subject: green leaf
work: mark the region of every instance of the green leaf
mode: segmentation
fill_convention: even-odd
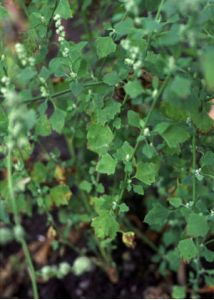
[[[188,79],[183,77],[177,76],[176,76],[174,80],[172,82],[169,88],[170,88],[171,91],[175,93],[178,97],[185,98],[190,95],[191,91],[191,80]]]
[[[179,251],[180,257],[186,261],[189,261],[194,258],[198,256],[198,250],[195,244],[192,239],[183,239],[185,240],[181,240],[178,245],[178,249]]]
[[[30,67],[26,67],[26,68],[20,71],[17,75],[17,77],[20,83],[24,85],[25,84],[29,83],[37,74],[37,72],[33,69],[35,68]]]
[[[101,124],[105,124],[105,123],[110,121],[114,119],[116,115],[120,112],[121,106],[121,104],[116,101],[109,101],[106,106],[102,109],[97,111],[97,122]]]
[[[191,213],[188,218],[187,223],[187,234],[191,236],[196,237],[202,236],[202,237],[206,236],[207,233],[209,229],[206,217],[202,215],[194,213]]]
[[[96,40],[96,48],[97,54],[99,58],[102,58],[106,57],[116,51],[116,46],[111,37],[98,37]]]
[[[102,156],[97,165],[96,170],[100,173],[101,173],[105,174],[110,175],[115,173],[115,170],[117,162],[115,159],[113,159],[111,155],[107,153]]]
[[[1,5],[0,6],[0,19],[4,19],[8,17],[9,15],[7,10]]]
[[[31,173],[32,180],[36,182],[37,183],[41,183],[46,181],[47,177],[47,170],[44,164],[40,162],[36,162],[33,167],[33,169]]]
[[[160,126],[160,124],[155,128],[155,131],[159,133],[164,139],[167,143],[170,148],[177,148],[178,146],[186,141],[190,138],[190,134],[187,130],[186,128],[180,126],[174,125],[170,126],[167,126],[167,123],[160,123],[163,124],[165,126]]]
[[[106,74],[103,78],[103,82],[110,86],[114,86],[119,83],[120,79],[120,78],[116,72],[114,70],[113,72]]]
[[[126,140],[121,147],[117,150],[117,158],[125,163],[126,162],[130,160],[131,159],[134,152],[134,149]]]
[[[114,26],[115,30],[118,35],[124,35],[128,34],[132,32],[134,28],[133,20],[129,18],[124,19],[126,20],[121,21]]]
[[[51,133],[51,125],[49,120],[46,115],[42,115],[37,121],[35,128],[35,131],[37,135],[46,136],[50,135]]]
[[[179,286],[173,286],[173,288],[172,295],[173,299],[184,299],[186,296],[186,291],[185,287]]]
[[[167,222],[167,218],[169,214],[168,208],[167,210],[164,206],[158,203],[153,206],[153,207],[147,214],[144,219],[144,222],[149,224],[151,227],[151,225],[156,226],[154,225],[162,226]]]
[[[52,115],[50,119],[51,125],[52,125],[52,129],[56,131],[57,133],[61,134],[64,127],[66,115],[66,112],[56,107],[55,108],[54,113]]]
[[[204,155],[201,160],[202,174],[206,176],[209,176],[214,177],[214,153],[210,151],[207,151]]]
[[[64,184],[61,184],[55,187],[50,190],[50,198],[51,204],[55,204],[57,207],[63,205],[67,205],[72,195],[72,194],[69,187],[68,186]]]
[[[137,127],[139,128],[140,126],[140,117],[138,113],[134,111],[130,110],[128,112],[128,123],[130,126]]]
[[[93,219],[92,223],[92,227],[94,228],[96,236],[100,239],[103,239],[108,238],[113,239],[115,238],[117,233],[119,230],[119,225],[114,216],[112,213],[106,210],[103,210],[101,214]]]
[[[119,205],[119,211],[120,215],[121,213],[125,213],[129,211],[129,207],[124,203],[123,203]]]
[[[133,185],[133,191],[138,194],[140,195],[144,195],[144,190],[142,185]]]
[[[71,17],[72,17],[72,12],[69,1],[67,0],[60,0],[56,10],[55,13],[55,14],[59,14],[63,19],[67,19]]]
[[[159,166],[157,164],[153,163],[144,163],[142,162],[137,165],[137,169],[135,177],[139,180],[148,185],[150,185],[156,181],[156,177],[158,173]]]
[[[87,135],[88,143],[88,148],[93,151],[99,153],[105,153],[109,147],[114,137],[112,132],[110,128],[106,125],[106,126],[99,124],[92,124],[90,125],[89,126]]]
[[[126,84],[125,84],[124,88],[126,93],[132,98],[135,98],[139,96],[143,93],[143,88],[140,82],[141,81],[135,80],[134,81],[130,81]]]
[[[210,47],[204,52],[201,59],[201,63],[204,74],[205,79],[208,87],[213,90],[214,88],[214,48],[212,47]]]
[[[169,201],[172,206],[176,208],[180,207],[182,204],[182,199],[178,197],[172,197],[174,198],[170,198]]]
[[[79,186],[81,190],[86,191],[84,192],[90,193],[90,192],[92,189],[92,184],[89,182],[85,180],[83,180],[80,184],[80,186]]]

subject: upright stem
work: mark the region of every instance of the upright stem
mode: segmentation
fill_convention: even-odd
[[[192,200],[195,205],[196,202],[196,179],[195,175],[196,165],[196,137],[194,132],[192,140],[192,169],[193,173],[192,178]]]
[[[14,217],[15,226],[20,227],[21,223],[19,214],[15,198],[14,190],[13,186],[12,169],[12,139],[9,135],[9,144],[7,158],[7,174],[8,172],[7,178],[8,188],[11,204]],[[21,244],[24,255],[27,263],[30,276],[31,279],[32,289],[34,299],[38,299],[39,297],[38,288],[36,280],[36,275],[29,250],[26,242],[23,235],[21,235],[19,240]],[[11,126],[10,121],[9,124],[9,131],[10,133]]]

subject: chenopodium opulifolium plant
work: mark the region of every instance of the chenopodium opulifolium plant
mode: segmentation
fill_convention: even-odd
[[[23,10],[28,22],[28,26],[21,39],[14,47],[5,47],[8,39],[2,30],[1,59],[1,151],[4,158],[1,162],[2,174],[8,167],[6,161],[10,152],[9,167],[11,179],[8,186],[8,174],[1,178],[1,221],[9,224],[8,212],[13,212],[20,220],[20,214],[32,215],[32,209],[35,205],[40,213],[47,213],[49,225],[57,227],[51,215],[52,208],[58,208],[58,219],[65,226],[64,239],[71,228],[90,223],[87,233],[89,249],[97,253],[101,265],[107,270],[109,265],[113,265],[112,254],[118,237],[129,247],[134,247],[134,235],[141,237],[155,253],[152,260],[159,266],[160,275],[166,276],[171,272],[177,272],[185,263],[188,280],[186,287],[174,286],[173,297],[183,297],[187,288],[196,296],[202,285],[213,285],[213,271],[211,267],[214,259],[213,247],[214,220],[213,200],[214,156],[213,119],[209,117],[214,89],[214,0],[181,1],[171,0],[157,0],[143,1],[139,0],[101,1],[98,8],[104,23],[98,25],[92,2],[80,5],[77,1],[31,1]],[[143,206],[142,215],[138,216],[144,224],[148,224],[151,230],[160,232],[161,243],[154,244],[130,222],[128,216],[129,206],[136,209]],[[57,148],[49,149],[45,138],[55,133],[63,137],[68,154],[65,160]],[[76,42],[70,39],[66,29],[75,25],[75,16],[86,30],[77,32]],[[4,7],[0,5],[1,27],[10,17]],[[39,144],[44,157],[35,160],[32,156]],[[15,208],[11,205],[10,189],[16,201]],[[101,15],[109,9],[113,13],[108,16]],[[76,27],[70,30],[75,33]]]

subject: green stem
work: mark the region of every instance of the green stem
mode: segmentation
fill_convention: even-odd
[[[192,140],[192,173],[193,171],[192,178],[192,200],[195,205],[196,202],[196,179],[195,175],[196,167],[196,137],[194,132]]]
[[[13,186],[12,169],[12,139],[10,136],[9,141],[9,147],[7,157],[7,178],[8,188],[11,204],[14,217],[15,226],[20,227],[21,223],[19,214],[15,198],[14,190]],[[27,263],[30,276],[31,280],[33,295],[34,299],[38,299],[39,297],[38,288],[36,280],[36,275],[29,250],[26,242],[23,236],[21,234],[20,241],[25,258]],[[9,121],[9,133],[12,127]]]

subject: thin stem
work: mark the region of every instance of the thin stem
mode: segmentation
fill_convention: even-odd
[[[20,227],[21,223],[19,214],[15,198],[14,190],[13,186],[12,167],[12,139],[9,135],[9,144],[7,158],[7,178],[8,188],[11,204],[14,217],[14,221],[16,226]],[[26,242],[23,236],[21,234],[20,239],[20,241],[25,258],[27,263],[30,276],[31,279],[32,289],[34,299],[38,299],[39,297],[38,288],[36,280],[36,273],[34,268],[29,250]],[[12,125],[11,122],[9,122],[9,133]]]
[[[196,137],[194,132],[192,140],[192,173],[193,171],[192,178],[192,200],[195,205],[196,202],[196,178],[195,174],[196,168]]]

